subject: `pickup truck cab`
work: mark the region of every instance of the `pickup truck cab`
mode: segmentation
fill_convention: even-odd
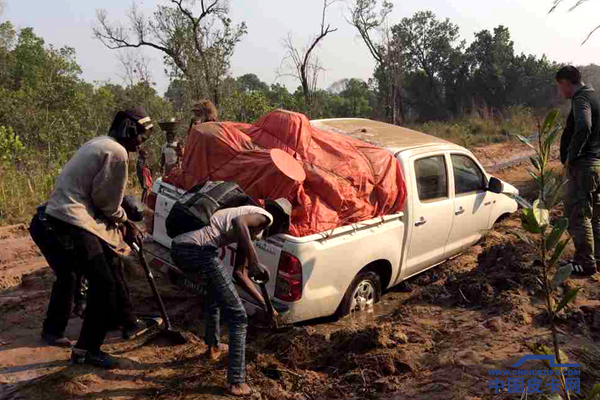
[[[390,151],[401,165],[407,188],[406,201],[402,212],[372,219],[304,237],[279,235],[255,242],[260,262],[270,270],[271,280],[267,286],[275,308],[279,311],[282,323],[294,323],[337,314],[341,316],[368,308],[379,301],[383,291],[400,283],[459,254],[477,242],[500,218],[516,211],[518,207],[514,197],[519,192],[515,187],[488,174],[474,155],[465,148],[445,140],[412,130],[380,122],[364,119],[345,118],[310,121],[316,128],[382,144]],[[150,250],[161,263],[171,264],[168,249],[172,240],[166,235],[165,220],[171,207],[184,191],[165,183],[159,178],[153,185],[148,204],[154,211],[151,236],[155,243]],[[221,249],[220,258],[233,269],[234,245]],[[240,290],[250,315],[259,307]]]

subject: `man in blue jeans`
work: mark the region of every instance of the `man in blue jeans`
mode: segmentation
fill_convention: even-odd
[[[237,251],[234,264],[233,279],[260,304],[265,305],[265,301],[248,276],[270,277],[268,271],[260,266],[252,241],[259,237],[266,228],[268,236],[288,232],[292,207],[290,202],[284,198],[273,201],[267,201],[264,208],[253,206],[243,206],[219,210],[211,217],[209,225],[201,229],[182,234],[174,238],[171,251],[173,260],[178,267],[187,272],[201,273],[206,277],[207,293],[205,304],[205,341],[208,346],[207,356],[211,361],[218,360],[223,353],[229,352],[228,382],[226,390],[229,394],[240,396],[251,394],[251,389],[245,382],[245,343],[247,323],[247,316],[240,298],[234,287],[232,279],[221,262],[218,253],[218,249],[233,243],[237,243]],[[220,328],[219,324],[220,310],[223,310],[225,319],[228,326],[230,348],[220,342]],[[244,268],[247,263],[248,271]]]

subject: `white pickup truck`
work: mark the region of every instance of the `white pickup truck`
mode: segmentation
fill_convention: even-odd
[[[518,195],[518,189],[489,175],[473,154],[466,149],[450,142],[412,130],[366,119],[345,118],[310,121],[317,128],[384,144],[401,165],[407,188],[407,198],[402,212],[349,225],[304,237],[279,235],[255,242],[260,262],[270,270],[272,280],[266,285],[281,318],[280,322],[293,323],[336,314],[341,316],[370,307],[379,301],[383,291],[456,255],[477,242],[500,218],[516,211],[518,207],[513,195]],[[148,204],[154,211],[150,234],[155,244],[146,247],[154,256],[154,262],[170,264],[169,250],[171,239],[166,235],[165,220],[173,204],[184,191],[164,182],[159,178],[153,185]],[[234,245],[221,250],[220,257],[226,265],[233,267]],[[258,306],[240,290],[250,316]]]

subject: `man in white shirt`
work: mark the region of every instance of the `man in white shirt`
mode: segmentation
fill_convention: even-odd
[[[251,242],[267,231],[267,236],[288,232],[292,208],[291,203],[285,199],[278,199],[274,201],[267,201],[264,208],[254,206],[244,206],[219,210],[211,217],[209,226],[182,234],[174,238],[171,250],[172,258],[178,267],[187,272],[203,273],[206,279],[207,295],[205,301],[205,341],[208,346],[207,357],[214,362],[224,353],[229,352],[228,383],[226,390],[229,394],[240,396],[250,394],[251,389],[245,382],[245,343],[247,323],[247,316],[239,295],[234,287],[232,278],[259,303],[264,305],[265,301],[248,276],[268,278],[270,273],[259,264],[255,248]],[[237,243],[237,250],[232,277],[225,269],[218,255],[218,249],[233,243]],[[230,349],[220,342],[220,327],[219,322],[221,309],[228,327]]]

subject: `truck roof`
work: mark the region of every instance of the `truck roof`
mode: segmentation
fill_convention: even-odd
[[[369,119],[359,118],[337,118],[329,119],[311,120],[311,124],[316,128],[321,130],[339,133],[376,145],[396,150],[396,151],[411,148],[427,146],[436,146],[445,145],[453,147],[460,147],[452,142],[427,134],[407,128]]]

